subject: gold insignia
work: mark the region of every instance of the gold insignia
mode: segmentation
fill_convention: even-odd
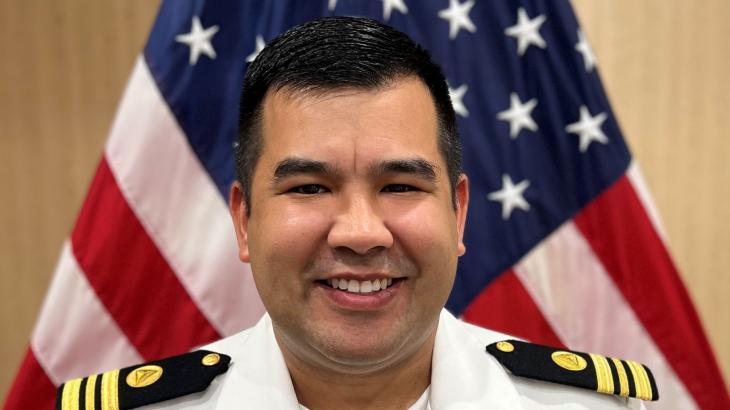
[[[562,351],[556,351],[551,354],[552,360],[559,366],[567,370],[574,371],[581,371],[587,367],[587,363],[585,359],[573,353]]]
[[[505,341],[504,341],[497,342],[496,347],[499,350],[503,352],[509,353],[514,351],[515,350],[514,346],[510,343]]]
[[[159,380],[163,373],[163,369],[161,367],[154,365],[147,365],[138,368],[129,373],[126,378],[126,382],[130,387],[139,388],[148,386]]]
[[[211,353],[203,357],[202,362],[203,365],[208,366],[213,366],[219,363],[220,361],[220,355],[219,355],[215,353]]]

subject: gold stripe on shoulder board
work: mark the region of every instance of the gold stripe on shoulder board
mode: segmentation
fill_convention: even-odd
[[[623,365],[622,361],[614,358],[610,358],[614,364],[616,368],[619,382],[619,390],[618,395],[625,398],[629,397],[629,392],[628,377],[625,369]]]
[[[85,392],[85,409],[82,410],[96,410],[94,406],[95,398],[95,389],[96,385],[97,375],[92,375],[87,378],[87,382]]]
[[[116,370],[107,372],[102,375],[101,386],[101,410],[119,410],[118,384],[119,374],[119,370]]]
[[[79,410],[80,388],[83,379],[74,379],[66,382],[63,389],[62,394],[62,410]]]
[[[610,394],[614,394],[614,384],[613,377],[610,366],[607,360],[604,356],[593,354],[589,354],[595,367],[597,383],[597,387],[596,391],[600,393]]]
[[[636,398],[643,400],[652,400],[653,393],[649,379],[645,369],[642,364],[629,360],[625,360],[632,374],[634,381],[636,393]]]

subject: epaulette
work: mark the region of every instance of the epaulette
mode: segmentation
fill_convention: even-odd
[[[230,356],[203,350],[192,352],[140,365],[132,366],[66,382],[57,389],[56,410],[130,409],[163,401],[205,390],[216,377],[229,369]]]
[[[617,359],[594,354],[563,350],[541,345],[512,340],[507,340],[487,345],[486,350],[514,375],[593,390],[602,393],[653,401],[658,400],[659,396],[654,377],[648,367],[634,361]]]

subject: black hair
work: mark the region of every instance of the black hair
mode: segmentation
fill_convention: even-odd
[[[285,88],[297,91],[319,93],[340,89],[375,89],[386,86],[404,77],[417,77],[427,86],[434,101],[438,120],[438,146],[446,164],[454,207],[456,206],[455,186],[462,169],[461,145],[446,80],[440,67],[433,62],[428,52],[402,32],[371,19],[351,17],[327,17],[294,27],[275,38],[262,50],[247,69],[240,102],[239,133],[235,151],[237,177],[243,188],[248,213],[251,207],[251,180],[263,147],[263,140],[260,129],[263,103],[267,93]]]

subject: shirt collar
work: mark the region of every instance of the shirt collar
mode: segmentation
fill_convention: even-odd
[[[485,346],[490,343],[502,339],[504,335],[479,328],[479,337],[468,331],[470,325],[463,324],[446,310],[442,310],[439,320],[432,361],[432,374],[430,390],[430,407],[437,409],[457,408],[464,409],[518,409],[522,408],[518,394],[505,370],[492,356],[486,353]],[[270,317],[266,313],[255,326],[249,330],[233,349],[232,365],[222,384],[217,409],[239,408],[242,402],[266,404],[266,409],[298,409],[299,405],[283,356],[275,339]]]

